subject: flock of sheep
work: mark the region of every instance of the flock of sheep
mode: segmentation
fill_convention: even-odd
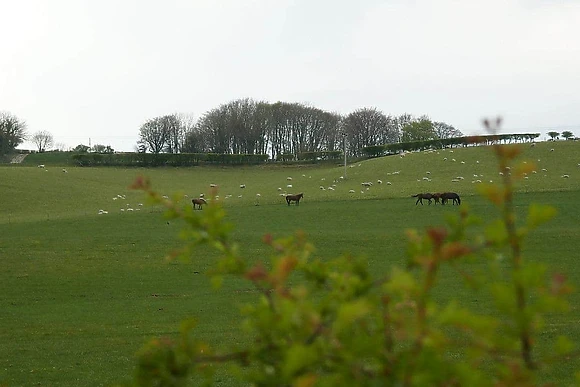
[[[374,184],[379,184],[392,185],[392,181],[384,181],[378,178],[376,182],[370,181],[364,181],[360,183],[361,188],[359,193],[364,194],[372,188]],[[346,181],[343,175],[333,180],[332,184],[320,185],[319,188],[322,191],[334,191],[338,189],[338,185]],[[292,194],[286,192],[293,188],[293,178],[289,175],[286,179],[286,185],[284,190],[281,186],[277,188],[278,196],[285,197]],[[201,209],[203,204],[207,204],[209,199],[206,200],[202,192],[199,197],[191,199],[194,209]],[[124,207],[120,208],[120,212],[126,212],[139,211],[143,203],[138,203],[137,206],[131,206],[128,202]],[[432,182],[431,171],[426,171],[424,176],[417,178],[417,182]],[[470,183],[482,183],[484,179],[484,175],[480,173],[474,173]],[[449,180],[453,183],[458,183],[466,179],[462,176],[457,176]],[[256,192],[255,197],[254,204],[259,205],[261,194]],[[398,175],[402,172],[400,170],[386,173],[387,176],[394,176]],[[126,200],[125,195],[118,195],[112,198],[112,200]],[[443,157],[443,161],[457,162],[456,158]],[[429,150],[423,153],[436,153],[437,155],[445,151]],[[108,214],[108,210],[100,209],[97,214]],[[208,186],[214,190],[218,188],[217,184],[212,183]],[[235,196],[231,194],[226,194],[223,199],[229,199]],[[215,195],[210,199],[215,200],[220,200],[220,195]],[[355,194],[357,190],[350,188],[348,194]],[[239,187],[242,190],[246,189],[246,184],[240,184]],[[350,168],[363,165],[359,163],[350,165]],[[561,178],[569,178],[570,174],[562,174]],[[46,169],[44,164],[39,164],[38,168]],[[547,174],[547,169],[542,167],[541,171]],[[509,167],[506,167],[505,173],[510,173]],[[400,157],[405,157],[406,154],[410,152],[400,154]],[[67,169],[63,168],[62,173],[68,173]],[[236,198],[240,199],[243,197],[240,193]],[[454,150],[448,150],[448,153],[453,154]],[[535,174],[539,172],[534,170],[530,173]],[[524,179],[530,178],[525,173]],[[458,161],[462,164],[466,164],[465,161]],[[306,174],[302,174],[302,178],[306,178]],[[479,159],[474,162],[479,165]],[[325,183],[325,177],[320,180]],[[488,179],[490,183],[494,181],[492,179]],[[502,176],[505,172],[499,172]],[[549,150],[553,152],[554,148]],[[538,162],[542,161],[538,158]],[[307,177],[312,179],[312,176]],[[189,199],[187,195],[184,196]]]

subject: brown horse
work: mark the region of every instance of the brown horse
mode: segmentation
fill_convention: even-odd
[[[441,195],[443,194],[439,193],[433,193],[432,195],[435,202],[435,204],[441,203],[440,198],[441,200]]]
[[[292,195],[286,195],[286,201],[289,206],[291,201],[295,201],[297,206],[298,204],[299,206],[299,202],[303,197],[303,193],[298,193],[300,194]]]
[[[196,198],[192,199],[193,208],[195,211],[197,205],[201,211],[203,205],[207,204],[207,201],[203,198]]]
[[[430,193],[420,193],[418,194],[410,196],[413,197],[417,197],[416,206],[419,202],[420,203],[423,205],[423,199],[429,200],[428,201],[430,206],[433,195]]]
[[[455,205],[455,204],[459,205],[461,204],[461,200],[458,194],[454,192],[445,192],[441,194],[441,203],[445,205],[450,198],[452,200],[452,204]]]

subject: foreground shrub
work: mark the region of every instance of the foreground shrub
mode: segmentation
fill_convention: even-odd
[[[441,227],[431,227],[424,232],[408,231],[407,266],[394,268],[388,273],[371,273],[365,259],[345,256],[324,262],[313,257],[313,248],[302,233],[276,240],[267,234],[263,240],[272,250],[271,261],[248,265],[230,235],[231,226],[224,222],[224,209],[213,203],[203,211],[195,211],[161,198],[144,178],[137,179],[132,188],[144,190],[152,203],[165,204],[168,218],[182,218],[189,226],[181,233],[186,243],[173,256],[187,258],[198,244],[210,244],[222,254],[210,273],[217,286],[231,276],[242,278],[252,283],[261,296],[243,308],[242,326],[253,342],[248,346],[231,352],[212,348],[195,338],[194,323],[183,322],[179,339],[156,339],[146,344],[139,353],[134,384],[146,386],[185,386],[194,374],[202,375],[207,384],[212,384],[213,363],[231,363],[246,371],[233,373],[248,384],[285,386],[390,385],[414,386],[443,385],[485,386],[490,385],[535,385],[554,362],[561,361],[573,351],[573,344],[562,335],[557,338],[549,351],[542,351],[542,357],[534,348],[535,339],[541,331],[547,313],[564,312],[569,308],[565,297],[571,290],[562,274],[549,275],[546,266],[525,261],[521,247],[528,233],[555,215],[553,207],[531,205],[523,222],[516,219],[513,201],[513,183],[535,168],[531,163],[515,163],[520,146],[495,144],[493,148],[504,177],[501,185],[482,185],[481,193],[498,208],[498,219],[486,225],[463,207]],[[485,315],[453,300],[441,303],[433,295],[439,272],[446,267],[455,269],[467,292],[487,293],[493,301],[494,312]],[[510,257],[507,271],[499,265],[501,257]],[[487,268],[483,271],[471,270],[474,262]],[[490,130],[496,130],[498,123],[485,123]]]

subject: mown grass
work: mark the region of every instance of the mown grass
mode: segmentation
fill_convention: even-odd
[[[163,257],[178,244],[177,234],[182,224],[163,220],[160,208],[137,205],[145,200],[141,194],[126,188],[138,173],[147,174],[161,193],[170,195],[177,191],[193,195],[210,192],[209,183],[217,183],[228,220],[235,225],[234,236],[242,244],[244,255],[250,260],[263,258],[270,253],[260,240],[266,232],[281,237],[303,229],[317,248],[316,255],[324,260],[345,253],[365,255],[377,276],[404,262],[404,229],[443,223],[444,217],[457,212],[457,206],[415,206],[410,194],[422,191],[456,189],[473,212],[488,222],[493,216],[493,207],[474,194],[476,184],[468,180],[468,172],[494,180],[497,175],[489,149],[473,148],[370,160],[347,168],[347,180],[339,179],[345,169],[309,167],[275,168],[205,168],[138,170],[97,168],[93,169],[69,168],[65,174],[60,168],[0,167],[0,258],[4,267],[0,275],[0,385],[105,385],[124,379],[133,371],[135,351],[149,338],[176,334],[180,320],[193,316],[198,320],[197,335],[215,346],[230,347],[248,340],[239,329],[238,305],[257,296],[249,284],[241,280],[227,281],[222,289],[214,293],[204,275],[216,255],[204,247],[197,251],[190,263],[167,262]],[[516,203],[521,219],[530,202],[550,203],[560,210],[557,218],[531,235],[525,246],[526,259],[547,263],[553,270],[566,273],[574,284],[580,283],[580,271],[575,263],[580,223],[578,208],[577,144],[560,142],[527,148],[524,157],[535,160],[548,171],[536,174],[520,185]],[[481,294],[465,292],[454,270],[444,270],[436,294],[440,299],[454,298],[487,312],[493,308]],[[540,347],[559,333],[567,333],[576,343],[580,342],[579,313],[574,306],[569,314],[552,316],[540,339]],[[561,364],[550,377],[559,384],[568,383],[580,364],[575,360]],[[289,191],[285,184],[293,184],[292,192],[305,191],[305,198],[300,206],[285,206],[277,188]],[[217,378],[217,385],[230,385],[234,382],[221,372]],[[368,191],[359,185],[364,181],[375,182]],[[449,180],[460,174],[466,178],[458,184]],[[575,306],[580,301],[576,293],[570,303]],[[99,209],[109,210],[108,215],[96,215]],[[128,206],[141,211],[122,211]],[[119,193],[127,198],[113,200]],[[256,207],[256,193],[262,194]],[[335,191],[326,189],[336,183]]]

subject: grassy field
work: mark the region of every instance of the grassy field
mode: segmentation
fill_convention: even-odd
[[[494,217],[492,206],[476,195],[477,180],[498,180],[493,156],[487,148],[470,148],[374,159],[348,166],[344,178],[344,167],[283,167],[156,169],[77,168],[46,165],[47,169],[27,166],[0,167],[0,259],[3,266],[0,276],[0,384],[19,385],[100,386],[122,380],[132,373],[135,353],[148,338],[176,334],[180,319],[194,316],[198,321],[197,334],[211,344],[226,347],[249,340],[238,331],[238,306],[256,296],[246,281],[227,281],[222,289],[214,292],[203,274],[216,256],[206,249],[198,250],[190,263],[167,262],[163,257],[180,243],[177,238],[181,223],[164,221],[160,208],[138,205],[145,202],[142,194],[126,188],[138,174],[147,175],[161,194],[174,195],[187,205],[186,198],[210,192],[209,184],[218,184],[220,199],[235,227],[234,237],[243,243],[243,254],[252,260],[268,255],[260,240],[268,232],[280,237],[303,229],[317,248],[316,255],[324,260],[346,252],[367,256],[374,271],[381,274],[404,261],[404,229],[443,223],[446,214],[457,212],[457,206],[416,206],[410,195],[416,192],[454,190],[462,195],[463,203],[486,222]],[[516,201],[520,219],[531,202],[550,203],[560,211],[556,219],[532,234],[524,248],[527,259],[548,263],[552,270],[566,273],[574,284],[580,284],[580,271],[575,263],[580,227],[580,213],[576,210],[580,199],[580,153],[576,142],[556,142],[527,147],[521,159],[537,164],[536,171],[518,185]],[[553,316],[540,339],[540,345],[560,333],[566,333],[580,344],[579,295],[571,296],[572,312],[564,316]],[[487,311],[490,305],[476,294],[459,292],[462,288],[452,272],[443,272],[436,294],[443,299],[453,297]],[[580,369],[577,359],[559,367],[549,376],[559,384],[572,381],[573,370]],[[305,192],[301,206],[286,206],[281,192]],[[232,385],[232,380],[219,373],[216,385]],[[374,183],[368,191],[360,184],[368,180]],[[452,183],[459,175],[465,179]]]

